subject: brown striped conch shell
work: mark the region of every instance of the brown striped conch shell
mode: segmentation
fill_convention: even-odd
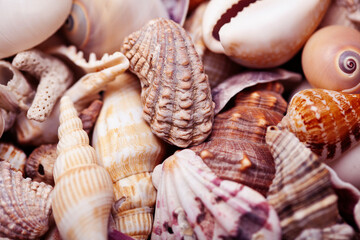
[[[330,3],[330,0],[294,0],[290,1],[286,0],[260,1],[252,0],[211,0],[204,14],[203,25],[204,40],[208,48],[212,51],[219,53],[224,53],[240,64],[248,67],[257,68],[267,68],[279,66],[292,58],[302,47],[321,21]]]
[[[1,11],[0,18],[0,58],[8,57],[21,51],[29,49],[37,45],[45,40],[55,33],[63,24],[67,17],[71,9],[72,0],[64,0],[60,1],[56,0],[36,0],[31,2],[22,0],[14,0],[12,1],[6,1],[2,2],[0,7]]]
[[[33,101],[27,113],[27,118],[42,122],[49,116],[56,102],[60,97],[73,82],[73,77],[71,72],[63,62],[56,58],[46,54],[38,50],[29,50],[17,54],[11,63],[18,69],[24,71],[25,71],[39,79],[39,84]]]
[[[44,183],[32,182],[30,178],[24,179],[20,171],[12,171],[9,162],[0,161],[0,197],[1,201],[0,208],[0,237],[3,237],[11,239],[39,239],[49,229],[49,220],[51,212],[51,197],[52,187]]]
[[[317,89],[306,89],[295,94],[289,104],[287,113],[279,125],[281,128],[285,128],[294,133],[296,137],[315,153],[319,156],[321,161],[328,162],[338,157],[357,143],[360,139],[360,124],[359,120],[360,114],[360,106],[359,95],[355,94],[348,94],[331,90]]]
[[[128,72],[118,76],[114,82],[110,83],[104,94],[104,103],[94,129],[93,137],[92,141],[100,163],[106,168],[112,178],[115,196],[115,202],[112,213],[116,226],[117,230],[136,239],[147,239],[151,232],[156,195],[156,191],[151,181],[151,173],[154,167],[162,161],[165,150],[165,147],[159,139],[151,132],[150,128],[142,117],[142,109],[140,97],[140,87],[139,80],[133,75]]]
[[[82,123],[74,106],[69,96],[65,96],[61,98],[59,136],[59,142],[57,146],[58,156],[55,162],[53,173],[54,177],[55,185],[52,202],[52,206],[55,222],[63,239],[107,239],[107,231],[108,219],[113,201],[113,191],[111,179],[109,175],[105,169],[97,164],[96,154],[94,149],[89,144],[89,139],[87,134],[82,128]]]
[[[116,51],[120,48],[122,42],[127,35],[140,28],[148,21],[157,17],[168,17],[168,14],[163,3],[159,0],[140,0],[136,1],[120,0],[108,0],[105,5],[103,1],[90,0],[74,0],[71,11],[64,25],[63,29],[66,37],[71,43],[84,52],[86,56],[94,52],[97,56],[101,56],[106,53],[112,53]]]
[[[32,180],[40,182],[44,182],[50,185],[54,186],[53,171],[54,164],[58,155],[57,152],[57,144],[46,144],[38,147],[34,149],[26,160],[26,165],[25,167],[26,175],[32,179]]]
[[[35,91],[33,90],[31,86],[21,72],[8,62],[6,61],[0,61],[0,107],[5,109],[9,111],[15,112],[21,110],[26,111],[28,110],[35,95]]]
[[[235,182],[221,179],[209,169],[199,156],[189,149],[185,149],[177,152],[165,160],[163,164],[159,165],[154,169],[153,176],[153,182],[158,191],[157,195],[155,216],[151,239],[264,239],[280,239],[281,232],[277,215],[273,208],[268,204],[262,195],[248,187]]]
[[[5,161],[10,163],[10,168],[15,171],[20,171],[24,177],[25,175],[25,171],[26,155],[24,151],[10,143],[6,143],[2,142],[0,144],[0,159],[1,161]]]
[[[349,240],[354,239],[355,233],[355,232],[352,227],[346,224],[334,224],[334,225],[324,228],[311,228],[303,230],[299,236],[294,239],[296,240]]]
[[[130,62],[130,70],[135,73],[140,79],[142,88],[141,95],[143,110],[143,117],[149,123],[154,134],[166,141],[180,147],[186,147],[190,145],[197,145],[205,140],[211,131],[214,113],[214,104],[212,101],[209,83],[200,58],[197,53],[190,37],[182,27],[173,21],[159,18],[151,21],[141,29],[133,33],[124,40],[122,50]]]
[[[279,83],[270,83],[261,87],[245,90],[237,94],[235,100],[235,106],[216,115],[212,132],[208,139],[202,144],[190,148],[196,152],[216,175],[220,178],[235,181],[250,187],[259,192],[265,196],[274,176],[275,170],[274,160],[265,141],[266,128],[280,122],[286,110],[286,102],[281,96],[284,87]]]
[[[113,65],[98,72],[89,73],[85,75],[80,79],[65,92],[64,95],[69,96],[73,102],[78,112],[80,112],[87,107],[88,107],[91,102],[100,97],[99,92],[105,89],[108,83],[112,81],[120,74],[127,70],[129,65],[129,62],[123,54],[119,53],[116,58],[116,61],[112,61]],[[18,141],[22,144],[28,144],[37,146],[43,144],[52,143],[56,143],[58,138],[56,129],[59,125],[59,100],[53,110],[49,118],[43,122],[34,121],[26,118],[25,114],[21,113],[18,115],[15,128]]]
[[[312,35],[305,45],[302,54],[302,67],[306,78],[313,87],[341,91],[349,93],[360,93],[360,32],[349,27],[332,25],[322,28]]]
[[[286,130],[280,131],[275,125],[268,128],[266,135],[266,142],[270,145],[270,150],[275,160],[276,170],[275,177],[270,187],[267,199],[270,204],[274,207],[279,217],[282,230],[282,239],[293,239],[299,235],[304,229],[311,228],[322,228],[330,226],[336,223],[339,218],[337,207],[337,197],[332,188],[331,184],[330,175],[324,164],[320,162],[315,154],[297,139],[295,135]]]

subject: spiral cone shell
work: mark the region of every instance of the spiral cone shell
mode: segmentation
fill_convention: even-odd
[[[59,138],[59,142],[57,146],[58,156],[53,169],[55,185],[53,200],[53,205],[54,217],[62,238],[67,239],[107,239],[107,229],[108,219],[113,201],[113,193],[111,179],[105,169],[97,165],[95,150],[89,144],[89,139],[87,134],[82,128],[82,123],[73,104],[68,96],[64,96],[61,100],[60,107],[60,126],[58,132]]]
[[[152,217],[155,203],[156,193],[151,181],[151,173],[154,167],[161,161],[164,154],[164,146],[161,142],[151,131],[149,125],[142,119],[142,109],[140,97],[140,85],[138,79],[133,75],[129,73],[124,73],[116,78],[114,82],[110,83],[104,95],[104,103],[96,123],[93,136],[93,145],[101,163],[109,173],[112,179],[114,188],[115,200],[113,215],[116,224],[117,230],[137,239],[147,239],[151,231],[152,223]]]

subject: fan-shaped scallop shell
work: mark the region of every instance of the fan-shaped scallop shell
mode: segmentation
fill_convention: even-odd
[[[142,117],[142,109],[140,95],[140,85],[136,76],[129,73],[125,73],[120,75],[110,84],[104,94],[104,103],[94,129],[93,138],[93,145],[96,151],[99,160],[109,173],[113,182],[115,197],[114,211],[112,212],[115,222],[117,230],[137,239],[147,239],[151,232],[152,222],[152,217],[155,205],[156,193],[151,181],[151,173],[154,167],[161,162],[165,151],[164,144],[151,132],[150,128]]]
[[[297,139],[295,135],[286,130],[282,131],[273,126],[268,128],[265,141],[269,144],[271,152],[275,160],[276,168],[275,177],[269,189],[267,200],[276,210],[280,219],[282,230],[282,236],[286,239],[294,239],[302,231],[307,228],[322,228],[335,224],[339,217],[337,207],[337,197],[332,188],[331,184],[330,175],[324,164],[320,162],[315,154]]]
[[[49,219],[51,212],[51,195],[52,187],[44,183],[32,182],[30,178],[24,179],[20,171],[12,171],[9,162],[0,161],[0,168],[0,237],[6,237],[12,239],[37,239],[44,234],[45,234],[49,226]]]
[[[207,76],[204,72],[203,64],[195,49],[190,37],[182,27],[176,23],[170,20],[160,19],[151,20],[148,24],[138,31],[133,33],[125,39],[122,50],[130,62],[130,70],[137,74],[140,79],[142,87],[141,95],[143,107],[143,114],[145,119],[150,125],[153,132],[158,136],[164,140],[180,147],[185,147],[198,144],[204,141],[211,131],[214,113],[214,104],[212,101],[210,88]]]
[[[235,182],[221,179],[215,175],[197,155],[192,151],[187,149],[177,152],[163,162],[163,164],[156,167],[153,173],[153,181],[158,191],[157,195],[155,217],[152,235],[152,239],[280,239],[280,228],[277,215],[272,207],[268,204],[263,196],[250,188]]]
[[[284,87],[279,83],[274,82],[264,85],[260,85],[237,94],[235,101],[235,106],[216,115],[212,132],[209,138],[203,143],[197,146],[190,148],[202,157],[204,161],[217,176],[244,184],[266,195],[268,189],[274,176],[275,170],[274,160],[265,141],[266,128],[271,125],[276,124],[281,120],[286,109],[286,102],[281,96]]]
[[[11,169],[15,171],[20,171],[24,177],[25,175],[25,170],[26,154],[22,150],[10,143],[0,143],[0,160],[3,160],[10,163]]]
[[[285,127],[295,134],[295,136],[315,153],[320,156],[320,159],[329,161],[336,158],[353,146],[360,140],[360,95],[356,94],[348,94],[335,91],[320,89],[308,89],[299,92],[293,97],[288,107],[288,112],[279,125],[281,127]]]
[[[60,126],[58,130],[59,142],[57,146],[58,154],[53,171],[55,184],[52,205],[55,222],[63,239],[107,239],[107,225],[113,198],[112,182],[106,170],[97,164],[95,151],[89,144],[89,139],[87,134],[82,128],[82,123],[73,104],[68,96],[61,97],[60,112]]]

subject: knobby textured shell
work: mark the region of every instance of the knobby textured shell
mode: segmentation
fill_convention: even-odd
[[[18,69],[27,72],[36,77],[40,81],[33,101],[27,113],[27,117],[32,120],[43,121],[49,116],[57,100],[73,82],[73,77],[71,72],[63,62],[56,58],[46,54],[38,50],[29,50],[17,54],[11,63]]]
[[[57,154],[57,144],[46,144],[38,147],[32,151],[32,152],[26,160],[26,169],[25,167],[26,175],[35,181],[44,182],[53,186],[54,184],[53,174],[53,170],[54,164],[58,155]]]
[[[301,233],[295,240],[336,240],[351,240],[355,236],[355,232],[352,227],[346,224],[334,224],[334,225],[324,228],[312,228],[306,229],[303,231]]]
[[[63,24],[71,10],[72,0],[66,0],[61,1],[53,0],[36,0],[31,2],[23,0],[14,0],[12,1],[6,1],[1,3],[0,24],[1,33],[0,40],[0,58],[8,57],[22,51],[33,47],[44,41],[56,32]]]
[[[300,232],[307,228],[322,228],[330,226],[336,223],[339,217],[337,207],[337,197],[332,188],[331,184],[330,175],[324,164],[320,162],[315,154],[297,139],[295,135],[286,130],[280,131],[275,125],[268,128],[266,136],[266,142],[270,145],[270,150],[275,160],[276,168],[275,177],[270,187],[267,199],[270,204],[274,207],[280,219],[282,230],[282,237],[285,239],[293,239],[300,234]]]
[[[280,83],[274,82],[263,85],[260,85],[238,93],[235,99],[235,106],[216,115],[212,132],[208,139],[203,143],[197,146],[190,148],[197,153],[215,174],[221,178],[239,182],[252,188],[265,195],[266,194],[274,176],[275,170],[274,160],[265,141],[266,128],[280,122],[286,109],[286,102],[281,96],[283,88]]]
[[[20,171],[12,171],[9,162],[0,161],[0,197],[1,201],[0,206],[0,237],[3,237],[13,239],[39,239],[48,230],[51,211],[51,195],[52,187],[44,183],[32,182],[30,178],[24,179]]]
[[[108,219],[113,201],[113,196],[112,183],[109,175],[104,168],[98,165],[94,148],[89,145],[89,139],[87,134],[82,128],[82,123],[73,104],[68,96],[61,97],[60,115],[59,142],[57,145],[58,156],[56,160],[53,172],[54,176],[55,186],[53,195],[52,206],[55,222],[63,239],[107,239],[107,231]]]
[[[24,177],[25,175],[25,169],[26,155],[22,150],[10,143],[0,143],[0,160],[3,161],[9,162],[12,170],[21,172]]]
[[[214,113],[214,104],[211,99],[210,87],[200,58],[196,52],[190,37],[182,27],[173,21],[159,18],[151,21],[140,30],[133,33],[124,40],[122,50],[130,62],[130,70],[135,73],[140,78],[142,89],[141,96],[143,108],[143,116],[150,125],[153,132],[162,139],[170,143],[180,147],[185,147],[198,144],[204,141],[211,131]]]
[[[315,153],[320,156],[321,161],[329,161],[336,158],[353,146],[360,140],[360,106],[359,95],[355,94],[348,94],[335,91],[320,89],[306,89],[295,94],[289,104],[287,113],[279,125],[288,129],[295,134],[295,136]]]
[[[178,152],[166,159],[163,164],[157,166],[153,173],[153,181],[158,191],[157,195],[155,216],[152,234],[152,239],[280,239],[280,228],[277,215],[274,210],[266,201],[262,195],[248,187],[231,181],[223,180],[216,176],[206,165],[193,151],[187,149]]]
[[[147,239],[151,232],[156,195],[156,191],[153,186],[151,180],[151,173],[154,167],[162,161],[165,150],[163,143],[151,132],[150,128],[142,117],[142,110],[140,94],[140,84],[138,78],[134,75],[129,73],[125,73],[118,76],[108,87],[104,94],[104,103],[98,118],[94,129],[92,142],[100,163],[106,168],[112,178],[115,196],[115,202],[112,213],[117,230],[130,236],[137,239]]]

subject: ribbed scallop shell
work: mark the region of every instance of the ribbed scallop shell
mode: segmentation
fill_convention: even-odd
[[[335,91],[320,89],[308,89],[299,92],[294,96],[289,104],[287,114],[279,125],[288,129],[296,135],[296,137],[315,153],[320,156],[321,160],[329,161],[336,158],[353,146],[360,140],[360,95],[356,94],[348,94]]]
[[[279,221],[275,211],[266,201],[262,195],[248,187],[232,181],[223,180],[216,176],[206,165],[193,151],[188,149],[177,152],[163,162],[163,164],[156,167],[153,173],[153,181],[158,191],[157,196],[155,216],[152,237],[153,240],[160,239],[280,239],[280,230]]]
[[[286,102],[281,96],[283,88],[280,83],[270,83],[266,85],[258,85],[258,87],[248,89],[237,94],[235,101],[235,106],[216,115],[211,135],[205,142],[197,146],[191,148],[199,155],[215,174],[221,178],[239,182],[256,190],[265,195],[274,176],[275,170],[274,160],[265,141],[266,127],[272,125],[277,124],[281,120],[286,109]]]
[[[25,175],[25,170],[26,154],[20,149],[14,146],[13,144],[9,143],[0,143],[0,160],[3,160],[10,163],[11,169],[15,171],[19,171],[21,172],[24,177]]]
[[[151,231],[152,223],[152,217],[155,205],[156,193],[151,181],[151,173],[154,167],[162,161],[165,149],[161,141],[151,132],[150,128],[142,117],[142,109],[140,95],[140,86],[139,81],[136,76],[129,73],[125,73],[120,75],[110,84],[104,94],[104,103],[94,129],[93,138],[93,145],[98,156],[99,160],[109,173],[113,182],[115,197],[113,216],[115,220],[117,230],[129,235],[134,238],[139,239],[147,239]]]
[[[68,96],[64,96],[61,100],[60,107],[60,126],[58,132],[59,138],[59,142],[57,146],[58,152],[58,156],[54,168],[54,176],[55,186],[52,204],[55,222],[63,239],[107,239],[107,232],[108,218],[113,200],[112,182],[106,170],[97,164],[95,151],[89,144],[89,139],[87,134],[82,128],[82,123],[78,116],[73,104]]]
[[[52,187],[44,183],[32,182],[30,178],[24,179],[20,171],[12,171],[9,163],[2,161],[0,163],[0,237],[4,237],[12,239],[37,239],[47,231],[49,227],[49,219],[51,212],[51,195]]]
[[[339,217],[337,207],[337,197],[332,188],[330,175],[324,164],[319,161],[316,155],[296,138],[294,134],[285,130],[282,131],[273,126],[268,128],[265,141],[269,144],[271,152],[275,160],[276,168],[275,177],[270,187],[267,199],[277,212],[281,222],[282,232],[283,239],[294,239],[302,231],[307,228],[323,228],[335,224]]]
[[[141,81],[142,90],[141,95],[143,107],[143,114],[145,119],[150,125],[153,132],[162,139],[175,145],[181,147],[185,147],[198,144],[204,141],[211,131],[214,113],[214,104],[212,101],[210,88],[207,76],[204,72],[204,68],[200,58],[196,52],[190,36],[186,32],[181,26],[170,20],[159,18],[151,21],[140,30],[133,33],[125,39],[121,50],[130,61],[130,70],[137,74]]]

